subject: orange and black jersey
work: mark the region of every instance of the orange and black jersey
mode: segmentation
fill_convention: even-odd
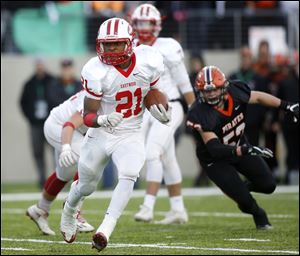
[[[198,131],[196,131],[197,125],[200,125],[203,131],[210,131],[215,133],[218,137],[221,143],[228,145],[240,145],[245,143],[246,141],[244,134],[247,107],[251,91],[246,83],[239,81],[230,81],[227,92],[228,96],[224,104],[224,109],[220,109],[211,106],[204,102],[196,101],[189,110],[187,118],[187,125],[190,127],[195,127],[194,132],[197,142],[197,156],[201,162],[209,163],[212,162],[212,158],[207,149]]]

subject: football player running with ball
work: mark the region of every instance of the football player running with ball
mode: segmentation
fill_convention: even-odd
[[[169,195],[171,209],[167,214],[165,218],[154,223],[160,224],[185,223],[188,221],[188,216],[184,206],[181,190],[182,174],[176,158],[174,135],[177,129],[183,121],[184,113],[182,105],[180,101],[182,93],[187,105],[191,105],[195,99],[192,87],[184,63],[184,57],[182,48],[178,42],[172,38],[164,38],[158,37],[161,27],[161,16],[159,11],[152,4],[142,4],[136,8],[131,17],[132,25],[137,37],[136,45],[148,45],[157,50],[162,54],[165,65],[165,70],[161,78],[162,81],[160,89],[168,96],[169,104],[172,108],[172,121],[167,125],[163,125],[147,112],[144,116],[143,123],[143,128],[146,140],[146,167],[147,171],[146,176],[147,186],[143,204],[140,207],[139,212],[135,214],[134,219],[138,221],[143,221],[148,222],[152,220],[156,196],[163,178],[167,187]]]
[[[268,149],[249,144],[244,134],[247,104],[261,104],[265,106],[283,109],[292,117],[291,121],[296,121],[299,117],[299,104],[287,102],[269,94],[257,91],[251,91],[246,83],[239,81],[227,81],[222,71],[218,68],[214,66],[206,66],[198,73],[195,84],[196,89],[199,93],[199,98],[192,106],[188,114],[187,125],[193,129],[197,140],[197,144],[196,153],[201,165],[206,171],[209,178],[228,196],[235,201],[241,211],[252,215],[257,229],[268,229],[272,228],[265,211],[260,207],[252,196],[250,192],[257,192],[269,194],[275,190],[276,186],[275,180],[270,170],[263,157],[268,158],[273,157],[273,152]],[[244,182],[238,174],[245,176],[247,180]]]
[[[78,167],[79,176],[78,183],[70,189],[62,214],[60,228],[65,240],[70,243],[74,241],[76,236],[76,208],[82,197],[87,196],[94,192],[101,177],[105,167],[111,157],[115,164],[118,172],[118,183],[115,188],[103,221],[92,238],[93,247],[100,251],[105,248],[116,225],[118,219],[121,215],[131,196],[134,184],[145,161],[144,141],[141,130],[142,119],[145,107],[143,101],[148,91],[157,87],[164,68],[163,59],[160,53],[151,47],[142,45],[133,49],[132,45],[133,39],[133,29],[125,20],[118,18],[112,18],[103,22],[99,29],[96,44],[97,57],[90,59],[82,69],[82,79],[86,94],[84,101],[84,123],[90,128],[85,137],[81,150]],[[161,112],[157,107],[151,112],[164,123],[169,122],[171,117],[171,107]]]

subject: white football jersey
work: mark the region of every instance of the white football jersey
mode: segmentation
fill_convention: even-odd
[[[69,98],[69,99],[65,101],[61,104],[51,110],[50,115],[55,119],[57,123],[63,126],[65,122],[67,122],[71,118],[73,114],[77,111],[81,114],[83,113],[83,101],[85,96],[85,92],[86,91],[82,90]],[[77,128],[80,132],[84,134],[87,131],[88,127],[84,125],[81,126]]]
[[[159,89],[165,92],[170,100],[180,98],[180,92],[183,94],[189,92],[193,92],[192,86],[186,69],[184,65],[184,54],[181,46],[175,39],[171,38],[157,38],[153,44],[152,47],[156,49],[160,52],[163,57],[165,68],[161,78],[160,87]],[[137,40],[134,42],[138,47],[139,43]]]
[[[101,106],[98,112],[99,115],[109,114],[113,112],[118,112],[123,113],[124,117],[123,121],[114,128],[115,131],[131,131],[134,129],[140,129],[141,127],[143,113],[145,108],[143,102],[145,96],[151,88],[157,88],[160,81],[160,77],[164,69],[163,59],[160,53],[155,49],[149,46],[142,45],[135,48],[132,57],[132,62],[126,71],[114,66],[105,64],[100,61],[98,57],[94,57],[87,62],[81,72],[83,85],[86,91],[86,96],[93,99],[101,100]],[[97,134],[98,128],[91,128],[89,135]]]

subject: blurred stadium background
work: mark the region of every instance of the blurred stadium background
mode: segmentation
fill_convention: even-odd
[[[192,74],[192,57],[201,55],[206,64],[219,66],[228,75],[240,69],[239,50],[244,45],[249,45],[255,60],[259,42],[264,39],[269,42],[272,56],[274,61],[282,56],[287,60],[288,65],[295,65],[298,59],[299,45],[299,1],[204,1],[198,2],[184,1],[47,1],[1,1],[1,160],[1,184],[37,182],[38,178],[35,165],[31,153],[28,125],[18,105],[24,82],[32,75],[34,68],[33,60],[38,56],[42,56],[46,61],[46,65],[50,73],[58,76],[60,72],[60,63],[62,59],[71,58],[74,62],[77,79],[80,78],[81,68],[90,57],[95,56],[95,39],[99,25],[106,19],[115,16],[122,17],[126,19],[136,6],[142,3],[147,2],[154,4],[161,12],[165,18],[163,22],[160,37],[173,37],[181,43],[186,56],[185,60],[188,71]],[[184,177],[193,179],[197,177],[199,168],[194,149],[194,141],[183,129],[177,146],[177,153]],[[285,164],[286,148],[280,131],[277,141],[278,170],[283,176],[286,168]],[[47,177],[54,169],[52,151],[48,147],[47,152]]]

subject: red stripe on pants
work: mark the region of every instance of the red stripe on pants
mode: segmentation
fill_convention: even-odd
[[[73,182],[74,181],[78,180],[79,177],[78,172],[78,170],[73,178]]]
[[[57,178],[56,173],[55,171],[51,176],[49,176],[45,183],[44,188],[47,193],[53,196],[56,196],[64,187],[67,182],[61,180]]]

